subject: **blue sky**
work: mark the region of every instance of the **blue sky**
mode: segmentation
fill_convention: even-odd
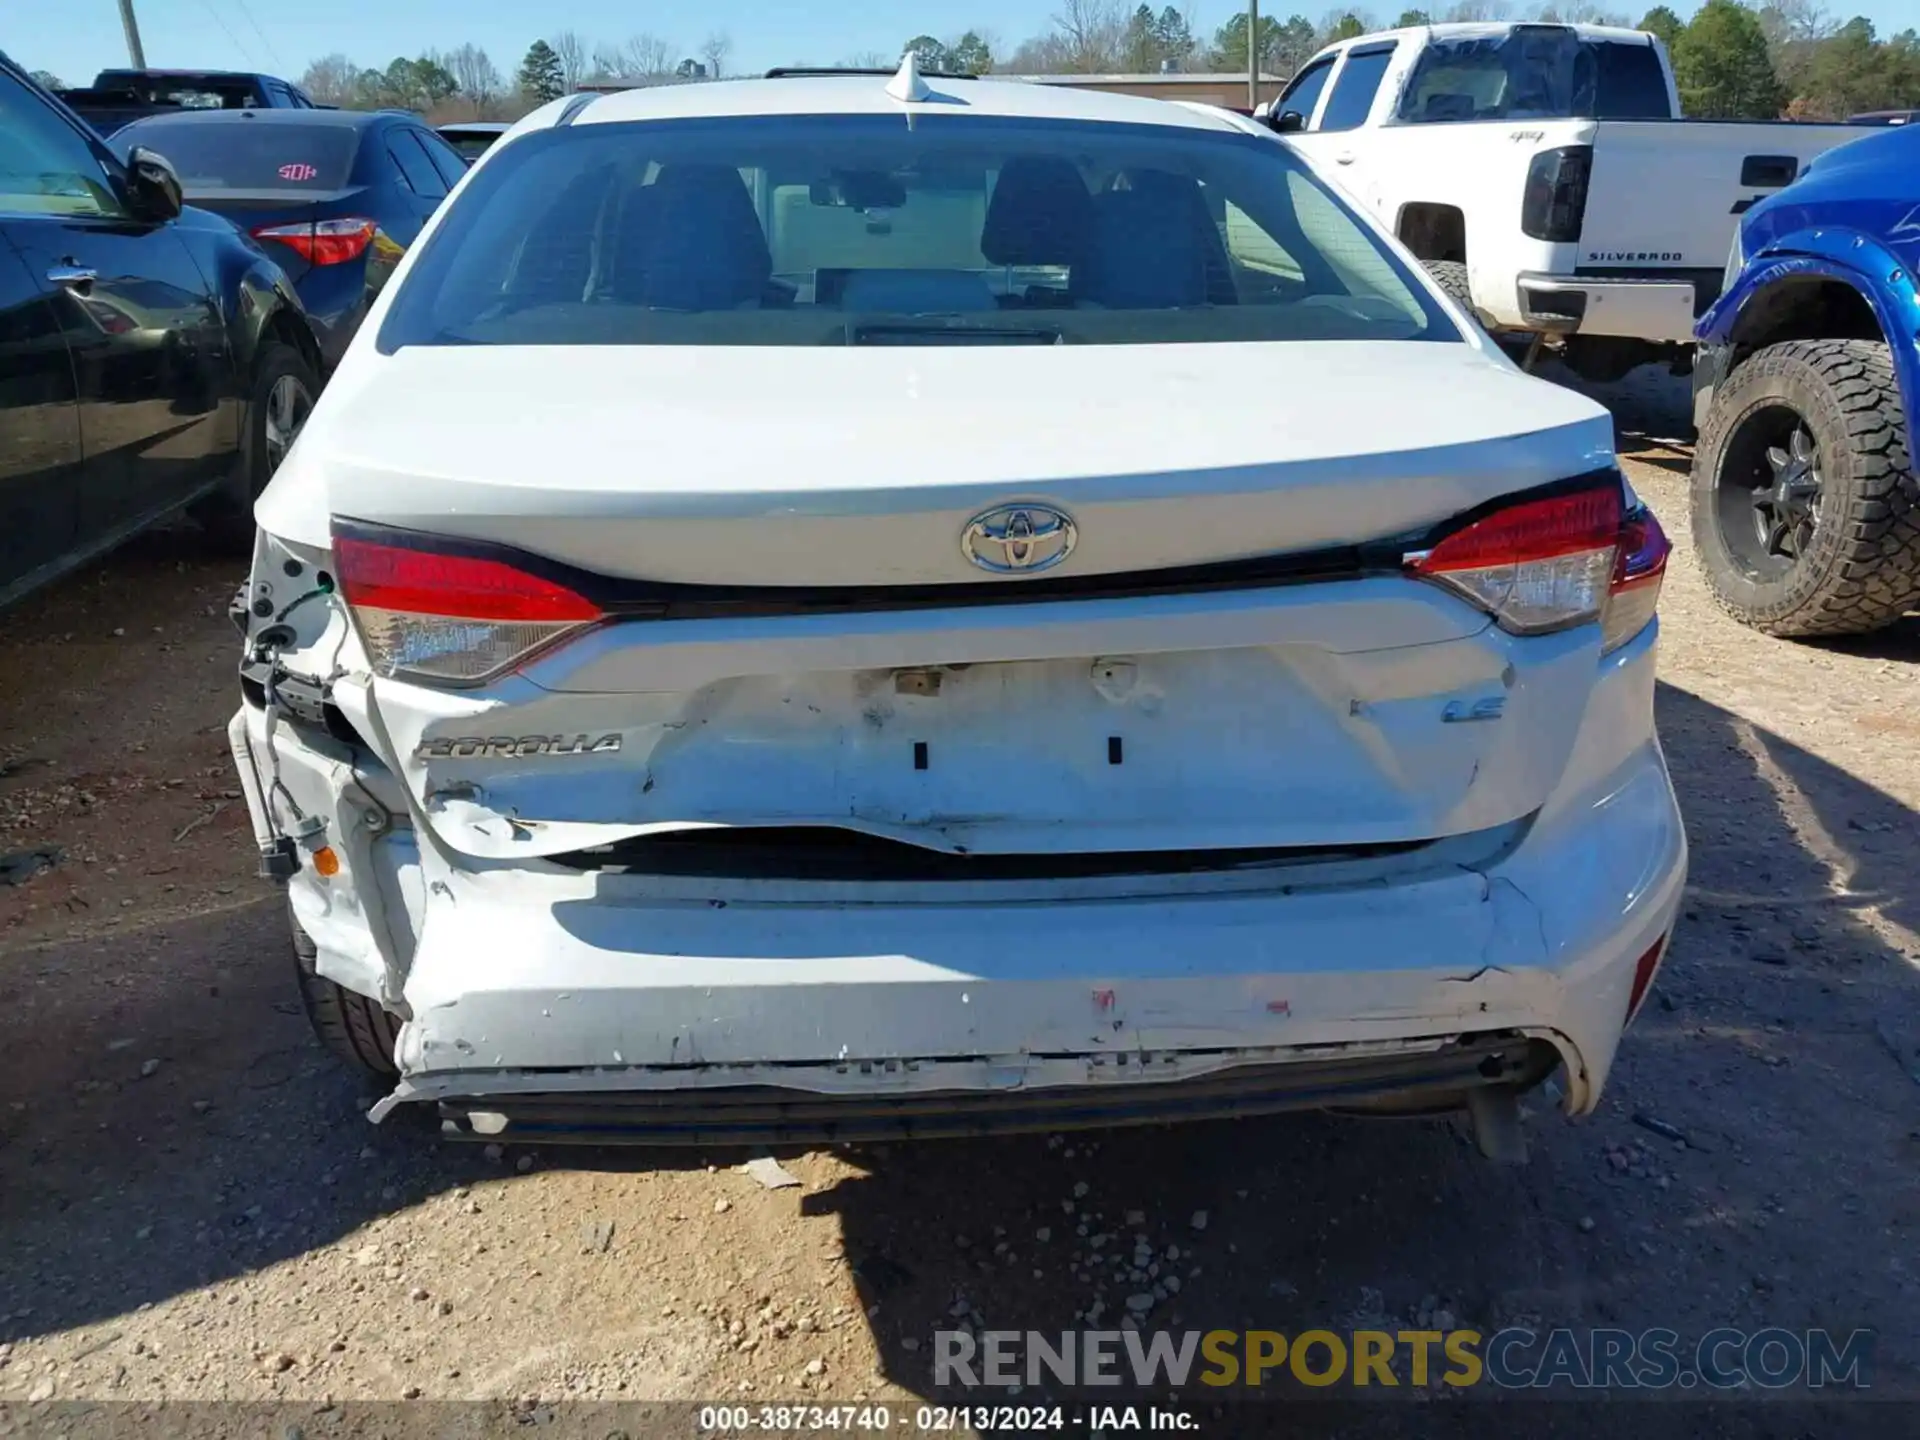
[[[1055,0],[708,0],[661,3],[639,0],[254,0],[134,0],[150,65],[262,69],[296,78],[313,57],[342,50],[366,66],[470,41],[486,48],[502,71],[511,74],[532,39],[570,27],[589,41],[618,42],[637,32],[653,32],[690,55],[713,30],[727,30],[734,41],[732,69],[750,71],[791,62],[831,63],[868,50],[896,53],[906,39],[923,32],[945,37],[973,27],[992,33],[1003,52],[1047,26]],[[70,84],[83,84],[100,67],[126,63],[115,0],[7,0],[0,47],[29,68],[50,70]],[[1915,0],[1858,0],[1833,6],[1836,15],[1865,14],[1885,34],[1920,22]],[[1237,8],[1233,0],[1204,0],[1196,7],[1201,29],[1209,33]],[[1334,7],[1334,0],[1277,5],[1267,0],[1262,9],[1318,15]],[[1360,6],[1388,19],[1405,1]],[[1681,0],[1673,7],[1686,14],[1695,7]],[[1643,9],[1642,0],[1633,0],[1621,10]]]

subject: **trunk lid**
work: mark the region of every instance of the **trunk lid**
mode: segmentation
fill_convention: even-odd
[[[258,515],[275,532],[325,545],[330,514],[510,545],[599,574],[690,585],[835,586],[1006,583],[968,561],[958,542],[971,515],[1014,500],[1054,505],[1072,514],[1079,537],[1067,575],[1114,574],[1351,544],[1421,529],[1501,495],[1612,463],[1611,423],[1598,405],[1458,343],[1335,343],[818,350],[798,363],[791,347],[412,347],[336,381],[307,427],[326,468],[323,485],[292,477],[268,489]]]
[[[328,394],[288,468],[324,455],[325,485],[278,480],[259,508],[268,532],[324,544],[328,510],[355,520],[503,544],[605,576],[806,596],[819,587],[870,587],[849,612],[738,613],[606,624],[476,692],[378,680],[370,698],[394,762],[445,843],[475,857],[555,856],[703,827],[841,828],[958,855],[1051,856],[1181,851],[1273,852],[1413,844],[1502,825],[1537,810],[1565,766],[1596,671],[1597,626],[1520,640],[1447,591],[1391,572],[1247,585],[1156,586],[1152,572],[1391,540],[1516,492],[1609,464],[1612,426],[1602,410],[1461,345],[1408,343],[982,350],[823,350],[797,367],[789,350],[569,349],[517,357],[479,348],[408,349]],[[1060,584],[1109,580],[1075,599],[975,568],[958,543],[970,516],[1013,499],[1058,506],[1080,527]],[[910,608],[889,604],[888,587],[933,588]]]

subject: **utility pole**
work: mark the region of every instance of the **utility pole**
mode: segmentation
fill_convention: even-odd
[[[143,70],[147,67],[133,7],[133,0],[119,0],[119,8],[130,61],[133,68]]]
[[[1259,0],[1249,0],[1248,9],[1249,109],[1257,109],[1261,101],[1259,90],[1260,67],[1258,51],[1259,23]],[[122,0],[123,12],[129,16],[128,22],[131,27],[130,8],[131,0]]]

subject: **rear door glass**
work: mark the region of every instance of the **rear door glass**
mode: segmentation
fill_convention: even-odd
[[[449,189],[458,183],[468,167],[467,161],[441,137],[429,132],[411,132],[425,150],[431,162],[439,173]]]
[[[1340,71],[1317,129],[1323,131],[1339,131],[1357,128],[1365,123],[1393,54],[1393,46],[1381,48],[1349,51],[1344,65]]]
[[[113,147],[124,156],[133,144],[143,145],[160,153],[174,166],[188,195],[232,191],[290,190],[321,192],[338,190],[347,186],[358,141],[357,131],[340,124],[269,123],[236,116],[230,119],[162,118],[137,123],[114,136]]]
[[[422,146],[410,131],[402,130],[391,133],[388,137],[389,152],[411,189],[422,198],[436,199],[446,196],[449,186],[432,164]]]

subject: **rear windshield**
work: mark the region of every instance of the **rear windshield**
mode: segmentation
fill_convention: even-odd
[[[589,124],[528,136],[479,166],[416,259],[380,330],[380,348],[438,344],[1063,344],[1331,339],[1460,338],[1399,264],[1285,148],[1264,137],[1181,128],[933,115],[833,116]]]
[[[123,156],[136,144],[157,151],[173,165],[188,196],[225,191],[299,190],[320,192],[342,189],[349,181],[359,133],[343,125],[265,122],[239,117],[214,121],[161,117],[140,122],[114,135],[112,147]]]
[[[1645,42],[1583,41],[1574,31],[1557,26],[1517,26],[1495,35],[1432,40],[1423,50],[1403,90],[1395,118],[1402,123],[1440,123],[1464,121],[1567,118],[1672,119],[1672,105],[1656,49]]]
[[[470,131],[454,129],[441,129],[440,136],[456,149],[461,156],[470,162],[478,158],[502,137],[500,133],[487,131]]]
[[[163,76],[134,72],[110,72],[101,72],[94,85],[97,90],[128,94],[147,104],[173,105],[191,109],[240,109],[258,106],[262,99],[258,85],[252,79],[209,75]]]

